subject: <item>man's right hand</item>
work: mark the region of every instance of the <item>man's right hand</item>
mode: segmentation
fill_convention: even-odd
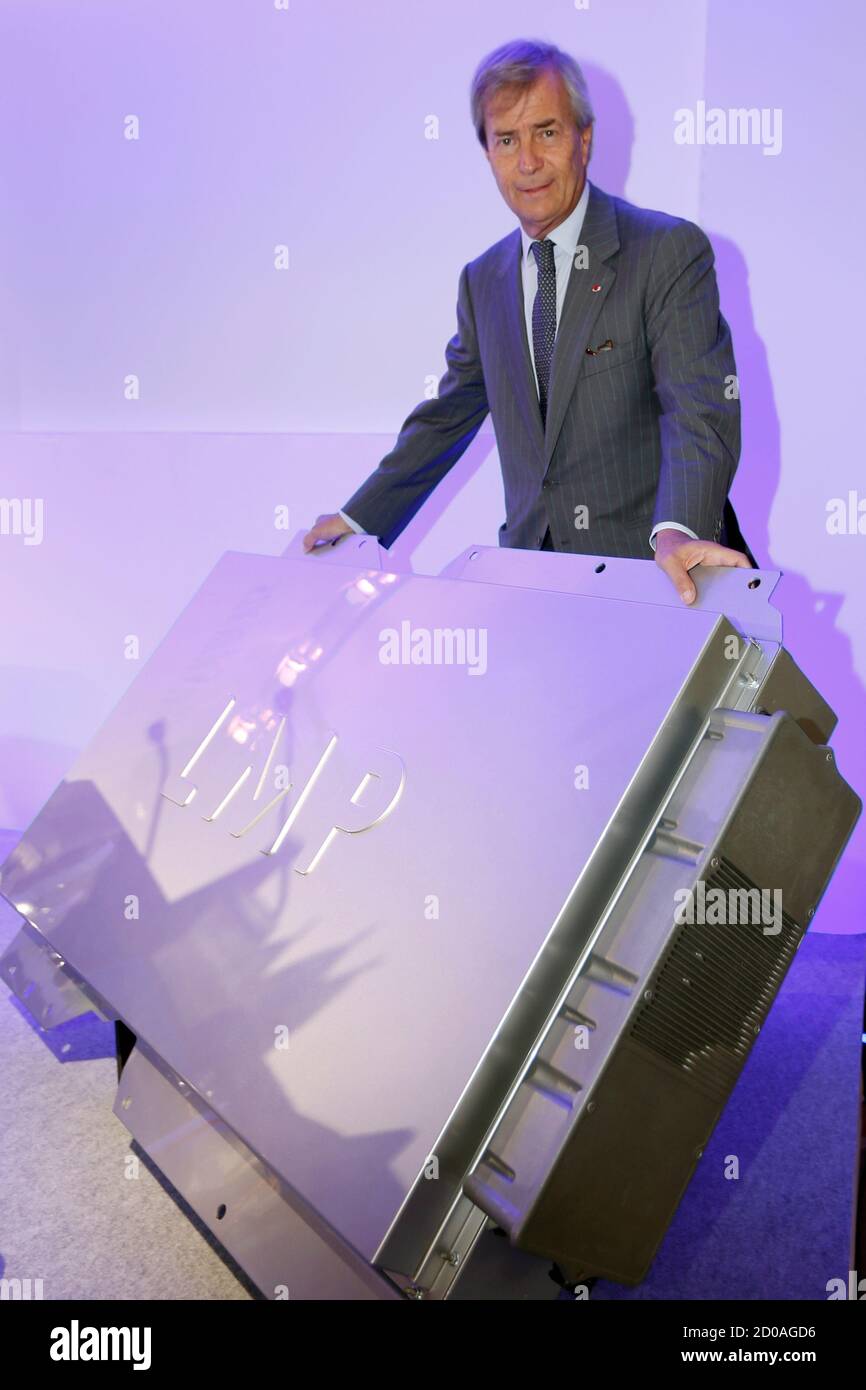
[[[338,514],[329,514],[318,517],[316,522],[303,538],[303,547],[306,552],[310,552],[319,545],[326,543],[333,543],[343,535],[353,533],[353,528]]]

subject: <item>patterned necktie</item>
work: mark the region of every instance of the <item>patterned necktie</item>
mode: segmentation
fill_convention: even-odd
[[[532,311],[533,352],[539,387],[539,400],[542,422],[546,424],[546,413],[550,370],[556,332],[556,280],[554,254],[554,244],[549,239],[531,242],[531,249],[536,261],[538,273],[538,285]]]

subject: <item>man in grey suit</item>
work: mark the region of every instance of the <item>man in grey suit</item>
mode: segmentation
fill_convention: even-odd
[[[446,348],[447,369],[435,399],[422,401],[406,419],[394,448],[338,513],[320,517],[303,541],[308,551],[351,530],[369,532],[389,546],[472,441],[489,411],[492,415],[504,481],[506,519],[499,532],[502,546],[650,559],[652,552],[687,604],[696,597],[689,571],[699,564],[749,567],[750,561],[728,498],[740,447],[738,390],[730,333],[719,307],[712,248],[696,225],[607,195],[586,179],[595,122],[583,75],[576,61],[551,44],[517,40],[487,55],[474,76],[471,92],[473,122],[498,186],[521,226],[464,267],[459,280],[456,333]]]

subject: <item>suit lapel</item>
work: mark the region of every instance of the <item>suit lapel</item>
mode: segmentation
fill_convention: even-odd
[[[590,182],[590,194],[579,243],[588,253],[587,268],[572,267],[556,339],[551,367],[551,391],[548,403],[546,432],[542,426],[530,347],[526,331],[521,260],[522,246],[519,228],[505,241],[497,274],[501,279],[505,321],[504,344],[514,396],[546,472],[586,355],[585,349],[590,340],[592,327],[615,280],[616,270],[606,263],[620,248],[613,200]]]
[[[544,441],[544,468],[546,472],[549,467],[557,440],[562,428],[567,408],[586,358],[586,348],[591,340],[591,330],[615,280],[617,270],[607,263],[620,248],[613,200],[590,183],[590,194],[579,242],[588,251],[587,265],[574,264],[571,270],[556,338],[551,366],[551,382]]]

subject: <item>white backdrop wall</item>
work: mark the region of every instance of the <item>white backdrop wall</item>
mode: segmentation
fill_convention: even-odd
[[[388,449],[407,412],[443,371],[460,267],[513,226],[468,121],[468,79],[483,52],[518,34],[554,39],[583,62],[598,117],[591,177],[604,189],[699,221],[715,245],[723,307],[732,325],[743,401],[744,452],[733,498],[758,561],[786,571],[780,593],[789,647],[841,714],[835,743],[844,772],[861,791],[865,784],[866,534],[827,530],[831,499],[866,498],[858,417],[865,293],[861,262],[863,89],[858,65],[866,24],[854,0],[811,6],[741,0],[536,0],[440,0],[434,7],[402,0],[182,0],[119,4],[114,0],[4,0],[0,7],[0,194],[0,499],[42,499],[45,523],[40,545],[0,533],[0,825],[25,826],[138,669],[122,655],[123,636],[138,633],[144,659],[225,548],[279,552],[288,538],[273,528],[274,507],[288,505],[293,529],[340,505]],[[397,544],[395,553],[432,572],[468,543],[494,541],[503,503],[490,424]],[[780,112],[775,154],[758,143],[676,143],[677,111],[700,105]],[[861,829],[820,918],[837,930],[862,926],[865,835]]]

